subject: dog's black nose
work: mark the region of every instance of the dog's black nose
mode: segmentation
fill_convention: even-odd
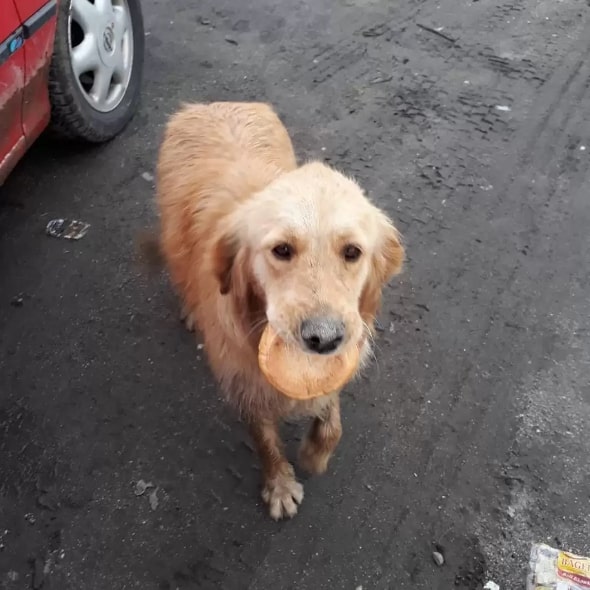
[[[345,331],[345,326],[343,321],[327,317],[314,317],[303,321],[301,325],[300,331],[302,339],[306,346],[309,350],[321,354],[327,354],[337,349],[344,339]]]

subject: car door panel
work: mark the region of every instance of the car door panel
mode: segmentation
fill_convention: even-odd
[[[13,0],[16,4],[18,12],[22,22],[24,22],[32,16],[44,6],[47,2],[47,0]]]
[[[25,42],[24,46],[25,62],[25,84],[23,98],[22,122],[27,144],[30,145],[47,126],[50,116],[50,105],[48,91],[48,76],[53,47],[56,23],[57,0],[19,0],[17,6],[23,27]]]
[[[13,0],[0,0],[0,56],[0,185],[27,148],[22,125],[22,111],[23,91],[25,80],[24,33]]]

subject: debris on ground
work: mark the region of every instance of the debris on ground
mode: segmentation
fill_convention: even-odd
[[[144,494],[148,489],[156,487],[150,482],[146,482],[142,479],[141,479],[136,482],[134,489],[134,493],[136,496],[140,496]]]
[[[423,30],[433,34],[445,40],[454,45],[458,45],[457,39],[450,36],[441,32],[440,28],[434,28],[420,23],[416,23],[417,27]]]
[[[432,557],[434,561],[437,566],[441,567],[443,566],[445,562],[444,557],[441,552],[435,551],[432,553]]]
[[[363,37],[370,38],[375,38],[381,36],[390,30],[386,24],[379,24],[369,28],[365,30],[361,33]]]
[[[134,494],[137,496],[142,496],[149,491],[148,498],[149,503],[152,510],[155,511],[158,507],[159,503],[159,499],[157,493],[159,488],[151,482],[145,482],[142,478],[135,483],[134,490]]]
[[[149,495],[148,497],[150,506],[154,512],[157,508],[159,504],[159,500],[157,494],[158,488],[155,488]]]
[[[558,550],[544,544],[534,544],[531,550],[526,590],[585,590],[590,588],[590,557],[583,557],[567,552]]]
[[[61,238],[71,240],[78,240],[84,237],[90,227],[90,224],[77,220],[72,220],[61,218],[50,220],[46,227],[46,234],[52,237]]]
[[[141,478],[135,483],[134,488],[134,494],[139,497],[145,495],[148,491],[148,500],[151,510],[154,511],[158,508],[159,504],[159,499],[157,493],[159,488],[151,482],[147,482]]]
[[[505,105],[498,105],[495,107],[498,111],[505,112],[510,112],[511,110],[511,108],[509,106]]]
[[[148,182],[152,182],[154,179],[154,175],[151,173],[147,171],[146,171],[142,173],[141,176],[144,180]]]
[[[378,76],[370,80],[369,82],[371,85],[375,85],[385,83],[390,81],[393,79],[393,75],[389,75],[385,76]]]
[[[500,590],[500,586],[494,582],[490,580],[484,586],[483,590]]]

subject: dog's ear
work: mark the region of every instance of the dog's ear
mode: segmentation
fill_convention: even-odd
[[[362,317],[370,326],[374,322],[381,303],[381,296],[383,287],[390,279],[401,271],[405,255],[404,249],[401,242],[401,237],[397,229],[385,215],[380,214],[378,234],[378,246],[372,258],[370,272],[360,297],[359,308]]]
[[[213,270],[219,282],[221,294],[226,295],[231,289],[232,277],[232,273],[234,262],[239,250],[239,239],[237,235],[228,228],[219,234],[215,242],[213,250],[213,261],[212,259]]]
[[[233,308],[233,318],[236,326],[240,326],[246,336],[254,341],[259,338],[265,316],[265,304],[264,296],[251,272],[250,250],[243,242],[238,232],[228,225],[229,231],[223,231],[215,238],[212,259],[212,269],[219,282],[220,293],[231,298],[230,304]]]
[[[382,214],[379,223],[378,237],[380,238],[378,248],[375,254],[373,264],[380,281],[383,284],[387,283],[392,277],[400,273],[402,268],[405,256],[405,251],[402,245],[400,233],[386,216]]]

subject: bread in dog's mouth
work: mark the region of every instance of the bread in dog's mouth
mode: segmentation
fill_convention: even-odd
[[[268,323],[259,342],[258,360],[261,371],[272,386],[288,397],[300,400],[306,400],[332,393],[341,389],[353,376],[359,366],[360,358],[360,346],[352,341],[336,354],[322,355],[304,352],[299,346],[287,343]]]

